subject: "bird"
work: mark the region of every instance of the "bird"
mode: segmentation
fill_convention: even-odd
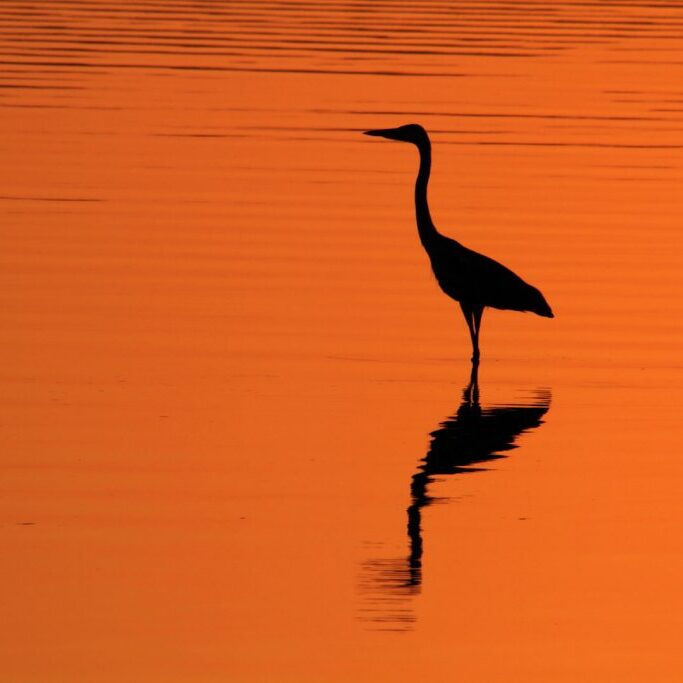
[[[421,125],[413,123],[394,128],[367,130],[363,134],[414,144],[419,152],[420,163],[415,185],[415,204],[417,228],[421,243],[428,255],[434,275],[443,292],[459,303],[469,330],[472,346],[472,364],[480,362],[479,336],[482,316],[486,307],[532,313],[553,319],[554,315],[542,293],[505,266],[489,257],[467,248],[457,241],[441,234],[436,228],[432,220],[428,204],[427,191],[431,168],[431,144],[428,133]]]

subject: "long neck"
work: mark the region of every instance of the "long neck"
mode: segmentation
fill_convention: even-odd
[[[427,197],[427,189],[431,167],[431,147],[428,140],[423,143],[419,144],[418,148],[420,156],[420,164],[415,186],[415,197],[416,219],[419,236],[424,247],[428,250],[436,237],[438,237],[438,233],[432,221],[429,209]]]

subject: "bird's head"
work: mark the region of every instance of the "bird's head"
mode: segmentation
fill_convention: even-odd
[[[423,127],[418,124],[408,124],[395,128],[369,130],[364,132],[365,135],[383,137],[388,139],[412,143],[420,147],[429,146],[429,138],[427,133]]]

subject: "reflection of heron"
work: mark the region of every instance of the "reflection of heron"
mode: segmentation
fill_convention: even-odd
[[[552,310],[539,290],[525,282],[509,269],[490,258],[466,248],[456,241],[442,235],[436,230],[430,215],[427,198],[427,188],[431,166],[431,145],[427,132],[418,124],[409,124],[397,128],[366,131],[366,134],[416,144],[420,155],[420,164],[415,187],[416,220],[420,239],[430,259],[433,271],[442,290],[449,296],[459,302],[470,332],[473,350],[472,360],[476,362],[479,358],[479,330],[484,307],[520,311],[529,311],[545,317],[553,317]]]
[[[381,623],[383,627],[406,628],[414,621],[408,601],[418,591],[422,581],[423,542],[421,525],[423,508],[444,499],[431,496],[429,490],[436,477],[481,471],[480,464],[504,457],[504,452],[517,448],[515,441],[520,434],[539,426],[550,405],[550,392],[537,391],[534,399],[527,403],[483,408],[479,405],[478,367],[473,363],[469,382],[463,391],[461,403],[456,413],[441,423],[438,429],[432,432],[428,450],[411,480],[411,503],[407,510],[409,545],[408,558],[376,559],[366,562],[362,590],[365,594],[366,620]]]
[[[421,530],[421,512],[423,508],[438,500],[429,495],[428,488],[436,476],[480,471],[477,464],[504,457],[502,453],[517,448],[515,441],[519,435],[542,424],[542,418],[549,408],[551,395],[547,392],[538,392],[535,400],[530,404],[501,406],[482,409],[479,403],[479,394],[477,364],[473,364],[469,383],[463,391],[463,399],[456,413],[445,421],[432,433],[429,449],[411,483],[412,502],[408,509],[408,532],[410,540],[410,554],[408,559],[410,568],[409,581],[419,585],[421,578],[422,539]]]

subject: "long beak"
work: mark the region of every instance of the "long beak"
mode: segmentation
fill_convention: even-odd
[[[400,140],[401,138],[397,137],[396,134],[397,129],[376,129],[374,130],[369,130],[364,132],[365,135],[382,137],[395,140]]]

